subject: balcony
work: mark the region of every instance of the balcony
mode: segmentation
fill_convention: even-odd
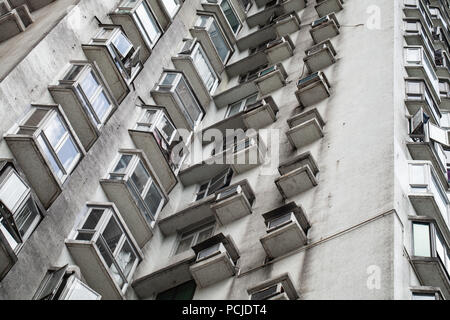
[[[203,135],[211,129],[219,130],[225,137],[227,129],[241,129],[245,131],[250,128],[255,129],[263,128],[276,121],[276,116],[279,110],[275,102],[270,95],[253,103],[247,103],[248,99],[243,99],[246,101],[239,101],[229,106],[229,109],[225,118],[203,130]],[[203,143],[207,143],[206,139],[204,139]],[[235,108],[240,108],[236,112]]]
[[[255,286],[248,289],[247,292],[250,296],[250,300],[297,300],[298,296],[297,292],[288,273],[286,273],[271,279],[267,280]]]
[[[295,94],[300,105],[306,107],[310,106],[322,101],[327,98],[330,97],[331,93],[330,91],[331,87],[325,74],[321,71],[312,74],[301,79],[297,83],[297,90]]]
[[[307,232],[310,227],[309,223],[302,207],[301,206],[297,206],[295,202],[290,202],[290,203],[281,207],[266,213],[262,215],[265,221],[267,234],[260,238],[260,241],[268,257],[272,259],[282,256],[290,252],[303,246],[307,243]]]
[[[435,95],[432,94],[430,88],[428,84],[424,79],[418,78],[405,78],[406,96],[405,103],[410,114],[413,115],[417,113],[421,107],[430,118],[430,120],[433,124],[440,125],[441,113],[439,107],[440,100],[436,100]]]
[[[265,9],[247,17],[246,21],[249,28],[252,28],[260,25],[264,25],[271,17],[272,15],[279,16],[293,11],[297,12],[305,8],[306,4],[306,0],[295,1],[297,0],[278,0],[276,1],[270,1],[270,5],[266,5]]]
[[[421,0],[403,0],[404,4],[403,11],[406,18],[413,18],[420,19],[431,30],[433,25],[432,21],[431,16],[427,7],[424,6]]]
[[[430,161],[433,165],[443,186],[448,189],[447,174],[447,160],[443,146],[448,146],[448,134],[447,130],[442,129],[426,120],[427,115],[425,115],[422,108],[412,118],[410,127],[411,129],[410,136],[413,141],[406,144],[411,156],[414,160],[425,160]]]
[[[436,221],[445,238],[448,242],[450,240],[449,217],[449,200],[445,190],[439,180],[435,169],[430,161],[409,161],[409,180],[410,188],[408,196],[418,216],[428,217]]]
[[[3,30],[0,34],[0,43],[9,39],[20,33],[25,31],[28,25],[33,24],[33,19],[26,5],[22,5],[16,8],[12,9],[5,1],[0,4],[0,30]]]
[[[220,75],[223,71],[227,62],[234,51],[233,46],[229,41],[224,30],[218,21],[217,17],[214,13],[198,12],[197,16],[197,20],[193,28],[189,30],[192,37],[198,39],[206,53],[217,75]]]
[[[152,49],[162,34],[162,28],[148,4],[147,1],[141,0],[134,1],[124,0],[119,5],[115,11],[109,14],[110,17],[114,24],[121,25],[128,38],[129,38],[135,48],[140,48],[140,60],[144,63],[149,57],[152,51]]]
[[[308,111],[299,114],[287,120],[290,129],[286,133],[289,141],[295,148],[299,149],[317,140],[322,138],[324,136],[323,129],[325,123],[323,119],[318,110],[315,108]]]
[[[215,72],[213,67],[200,42],[195,39],[189,39],[184,41],[182,51],[176,56],[171,58],[176,69],[183,72],[188,81],[191,85],[203,108],[207,109],[211,100],[211,94],[213,94],[217,87],[220,81],[220,79]]]
[[[317,175],[319,171],[317,165],[310,152],[306,152],[280,165],[279,169],[278,169],[281,176],[274,181],[280,193],[284,199],[288,199],[312,188],[318,185]]]
[[[132,286],[137,295],[142,299],[147,299],[159,293],[184,283],[192,279],[192,276],[189,267],[197,259],[195,254],[192,250],[188,250],[171,257],[163,264],[155,268],[155,270],[133,281]]]
[[[250,185],[246,179],[218,190],[200,200],[195,201],[180,211],[172,215],[159,220],[158,225],[162,233],[166,236],[205,220],[213,218],[224,223],[237,219],[251,213],[249,209],[248,205],[252,206],[255,199],[254,193]],[[226,192],[220,195],[221,191],[230,192],[228,196]],[[231,212],[232,208],[236,208],[237,212]]]
[[[89,150],[95,142],[101,133],[101,129],[118,107],[118,105],[109,88],[103,75],[98,69],[95,63],[91,63],[82,61],[72,61],[66,69],[56,85],[50,85],[48,89],[54,100],[61,105],[70,122],[78,136],[85,150]]]
[[[305,51],[306,57],[303,59],[310,74],[324,69],[336,62],[336,52],[330,40],[329,39],[319,43],[316,45]]]
[[[100,32],[87,44],[82,45],[83,50],[87,58],[92,62],[96,62],[108,84],[114,97],[120,104],[130,91],[129,87],[143,67],[140,57],[140,47],[134,47],[131,42],[123,32],[120,27],[112,26],[104,26]]]
[[[141,150],[126,150],[124,149],[119,151],[119,155],[108,175],[105,179],[101,179],[100,183],[109,200],[115,203],[122,214],[123,218],[140,247],[143,247],[150,239],[153,235],[153,228],[160,212],[168,200],[167,195],[162,190],[161,184],[147,158]]]
[[[125,293],[130,283],[138,263],[143,260],[143,255],[121,216],[117,209],[113,203],[87,203],[88,212],[85,218],[82,222],[71,234],[65,242],[70,254],[74,258],[89,286],[97,292],[101,294],[103,299],[108,300],[120,300],[125,299]]]
[[[450,279],[449,275],[450,269],[450,252],[447,243],[441,235],[441,229],[431,221],[424,219],[418,219],[414,218],[413,223],[413,240],[412,253],[408,258],[418,277],[421,285],[431,287],[435,287],[440,288],[441,292],[446,299],[450,299]]]
[[[202,288],[206,287],[228,278],[234,276],[236,272],[236,264],[239,258],[239,252],[234,242],[230,236],[225,236],[221,233],[220,233],[196,245],[192,248],[197,255],[196,262],[190,266],[191,273],[197,285]]]
[[[285,36],[297,31],[300,30],[300,25],[301,23],[297,13],[295,12],[291,12],[274,18],[265,26],[244,36],[237,39],[236,45],[241,52],[247,49],[252,48],[258,47],[262,44],[277,38]]]
[[[136,125],[134,129],[130,129],[129,133],[136,147],[143,151],[152,165],[164,189],[168,194],[178,182],[176,175],[181,166],[184,156],[182,148],[177,154],[177,146],[179,142],[179,134],[164,107],[143,105],[143,113]]]
[[[311,36],[315,44],[317,44],[328,39],[330,39],[340,34],[340,25],[334,13],[328,15],[313,22],[310,31]]]
[[[247,73],[256,68],[266,65],[276,64],[292,56],[295,47],[289,36],[285,36],[262,44],[260,47],[250,50],[250,54],[248,56],[233,63],[229,63],[224,69],[229,77],[232,77]]]
[[[19,124],[10,129],[9,133],[4,136],[5,141],[25,174],[31,186],[35,191],[46,210],[61,193],[63,184],[78,164],[85,154],[84,148],[75,133],[60,106],[56,105],[32,105],[32,110],[23,118]]]
[[[431,91],[437,100],[440,100],[439,95],[439,81],[436,72],[432,63],[428,55],[423,47],[415,46],[404,47],[405,60],[404,62],[406,71],[409,77],[415,77],[424,79],[433,90]]]
[[[421,46],[427,49],[430,56],[434,54],[435,48],[434,50],[433,38],[432,34],[428,28],[424,28],[420,20],[414,19],[404,19],[404,27],[405,31],[404,36],[406,42],[408,46]]]
[[[157,104],[165,107],[168,112],[178,130],[182,128],[191,131],[195,129],[202,119],[205,113],[200,103],[189,82],[181,71],[174,70],[165,70],[161,76],[159,83],[155,85],[154,89],[150,93]]]
[[[343,10],[343,5],[344,1],[342,0],[317,0],[317,5],[315,5],[315,9],[320,17],[322,17],[332,13],[336,13],[342,10]]]
[[[236,41],[236,36],[242,27],[242,22],[239,17],[233,3],[229,0],[203,0],[201,4],[204,10],[209,12],[213,12],[216,16],[218,21],[222,27],[229,42],[234,45]]]

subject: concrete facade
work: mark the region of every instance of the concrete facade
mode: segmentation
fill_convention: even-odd
[[[222,234],[231,238],[239,254],[233,275],[208,286],[196,288],[193,299],[249,299],[248,289],[287,273],[299,299],[411,299],[414,289],[437,290],[447,299],[450,286],[448,272],[444,270],[443,287],[435,288],[410,260],[413,255],[412,217],[425,215],[415,210],[408,196],[411,192],[409,162],[414,159],[408,151],[410,113],[405,104],[405,79],[408,75],[404,66],[405,5],[403,1],[379,0],[346,0],[336,16],[340,24],[340,34],[330,39],[337,53],[336,62],[322,70],[330,83],[331,96],[311,106],[301,107],[296,97],[297,81],[308,74],[303,61],[306,50],[314,45],[310,32],[312,22],[319,18],[313,1],[307,1],[305,8],[296,11],[301,22],[299,30],[289,34],[295,47],[292,56],[280,61],[287,73],[285,85],[269,94],[278,107],[275,121],[258,131],[267,150],[262,164],[233,175],[231,184],[247,181],[255,195],[250,214],[222,225],[215,221],[214,234]],[[49,267],[76,263],[65,243],[86,216],[86,202],[110,202],[99,182],[113,169],[119,149],[137,149],[128,131],[134,127],[142,112],[141,103],[156,104],[150,93],[158,83],[164,69],[175,69],[171,58],[179,53],[183,39],[192,37],[190,31],[197,19],[196,12],[204,9],[200,0],[185,1],[154,47],[128,94],[101,129],[99,137],[62,185],[62,192],[46,211],[45,216],[17,254],[17,261],[0,283],[0,299],[32,299]],[[112,23],[108,15],[121,1],[58,0],[36,11],[35,21],[27,30],[0,44],[0,136],[6,136],[31,108],[31,103],[55,104],[47,87],[58,82],[70,60],[87,60],[81,47],[99,32],[97,19],[106,25]],[[143,256],[124,295],[125,299],[154,299],[157,294],[191,279],[188,268],[196,262],[193,250],[174,255],[182,231],[177,226],[187,229],[201,226],[180,213],[189,212],[200,184],[213,176],[212,169],[203,166],[193,178],[180,181],[201,159],[210,155],[214,145],[200,142],[201,130],[223,120],[227,108],[215,104],[220,94],[239,85],[237,76],[231,77],[223,70],[219,86],[213,94],[202,121],[190,139],[189,153],[178,173],[178,182],[168,194],[168,201],[157,218],[151,239],[141,249]],[[279,257],[269,259],[260,241],[267,233],[263,214],[292,202],[301,205],[309,225],[306,243]],[[316,186],[287,199],[282,197],[274,181],[280,177],[278,166],[308,151],[317,165]],[[323,137],[296,149],[287,139],[288,119],[298,114],[315,108],[324,120]],[[15,158],[4,138],[0,140],[0,158]],[[248,56],[248,50],[239,50],[236,44],[228,65]],[[237,41],[257,30],[244,23],[236,36]],[[450,13],[449,2],[434,0],[428,5]],[[244,15],[249,17],[265,9],[254,4]],[[51,8],[62,4],[67,9],[51,12]],[[28,39],[40,39],[31,46]],[[205,213],[211,222],[215,218]]]

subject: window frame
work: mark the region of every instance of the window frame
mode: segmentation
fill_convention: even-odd
[[[207,180],[202,183],[198,184],[197,190],[194,196],[194,202],[202,200],[223,189],[231,185],[231,181],[233,177],[234,173],[232,169],[233,168],[227,168],[214,176]],[[212,193],[211,191],[211,187],[212,185],[217,183],[217,182],[221,181],[222,178],[223,182],[222,187],[215,189]],[[205,184],[206,186],[204,190],[202,190],[202,188]],[[199,198],[200,193],[204,195]]]
[[[189,250],[189,249],[178,252],[179,248],[180,250],[180,245],[182,241],[189,238],[190,237],[192,237],[190,245],[190,248],[199,243],[198,238],[200,233],[201,233],[210,229],[210,233],[209,237],[200,241],[200,242],[205,240],[209,238],[214,235],[214,231],[215,232],[217,227],[215,222],[213,221],[208,223],[207,223],[200,226],[191,230],[179,233],[176,238],[176,242],[173,250],[173,254],[171,255],[178,255],[183,253]]]

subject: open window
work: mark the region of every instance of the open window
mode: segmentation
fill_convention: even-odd
[[[271,279],[265,281],[255,286],[248,289],[247,292],[250,296],[250,300],[294,300],[298,299],[298,295],[289,274],[286,273]]]
[[[207,55],[200,42],[195,39],[185,39],[180,53],[176,56],[172,57],[172,61],[176,68],[184,73],[196,94],[203,108],[207,109],[211,100],[211,96],[217,88],[220,80],[213,67]]]
[[[56,105],[32,105],[32,110],[23,118],[19,124],[11,129],[11,133],[7,134],[4,138],[31,185],[45,208],[48,208],[51,204],[61,192],[62,185],[73,171],[85,153],[84,149],[62,110],[60,106]]]
[[[124,295],[129,285],[138,264],[143,258],[138,246],[117,209],[113,203],[87,203],[88,212],[86,216],[66,241],[66,245],[81,271],[86,280],[88,285],[101,295],[105,300],[118,299],[124,299]]]
[[[118,107],[117,102],[108,87],[102,73],[97,69],[96,65],[88,62],[78,61],[72,61],[63,74],[57,85],[52,85],[48,88],[55,101],[60,104],[83,145],[86,151],[90,149],[100,134],[100,131],[103,126]]]
[[[167,202],[167,196],[162,190],[160,182],[148,160],[141,150],[132,150],[124,149],[119,151],[119,155],[108,175],[106,179],[101,179],[100,184],[110,200],[114,202],[122,214],[124,219],[141,248],[153,235],[153,227],[158,216],[163,207]]]
[[[268,257],[272,259],[279,257],[305,245],[307,241],[307,232],[310,226],[303,208],[294,202],[287,203],[288,204],[264,214],[263,217],[265,221],[267,234],[260,238],[260,241]]]
[[[205,287],[231,277],[235,274],[237,269],[236,265],[239,258],[239,252],[234,242],[230,236],[225,236],[221,233],[199,243],[192,248],[196,254],[196,260],[194,264],[190,266],[191,273],[196,283],[199,287]]]
[[[119,26],[108,25],[104,25],[96,36],[87,44],[82,45],[83,51],[90,61],[95,61],[104,76],[113,95],[116,100],[121,103],[130,91],[129,86],[133,81],[143,67],[140,56],[140,47],[135,47]]]
[[[183,147],[183,143],[173,122],[164,107],[156,106],[142,105],[142,114],[134,128],[129,130],[129,132],[136,146],[143,151],[148,158],[161,182],[165,191],[170,192],[177,182],[177,174],[186,155]]]
[[[162,74],[159,82],[151,92],[151,95],[158,105],[164,106],[173,120],[175,125],[179,129],[181,128],[193,131],[202,119],[205,113],[189,83],[183,73],[183,72],[168,70]]]
[[[52,268],[48,270],[37,291],[33,299],[34,300],[100,300],[102,296],[93,290],[80,279],[81,277],[77,267],[74,267],[67,265],[60,268]]]
[[[112,21],[116,24],[121,25],[127,36],[135,48],[140,48],[140,58],[143,64],[147,60],[151,53],[152,49],[162,34],[162,29],[160,23],[155,16],[147,1],[148,0],[123,0],[119,5],[115,11],[109,14]]]

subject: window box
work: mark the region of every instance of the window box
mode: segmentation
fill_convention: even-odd
[[[193,38],[197,38],[200,42],[208,57],[212,65],[215,70],[216,74],[220,75],[224,69],[224,67],[228,61],[234,50],[232,45],[227,38],[225,33],[214,13],[198,12],[197,16],[197,20],[193,28],[189,30]]]
[[[336,52],[330,40],[323,41],[316,45],[305,51],[306,56],[303,60],[307,67],[309,72],[312,73],[319,71],[328,67],[336,62]]]
[[[143,64],[147,60],[151,53],[152,49],[162,34],[162,29],[159,22],[155,17],[146,0],[123,0],[122,2],[114,12],[109,14],[110,17],[114,24],[121,25],[123,29],[135,48],[140,47],[140,58]]]
[[[32,105],[32,109],[18,125],[14,126],[4,138],[13,154],[45,209],[49,207],[62,191],[62,185],[73,171],[85,153],[84,149],[82,145],[68,121],[60,106],[56,105]]]
[[[124,295],[129,285],[138,264],[144,258],[138,246],[117,209],[113,203],[106,203],[102,204],[92,203],[87,203],[88,212],[85,218],[76,230],[75,229],[65,242],[71,255],[74,259],[79,267],[89,286],[101,295],[103,299],[110,300],[124,299]]]
[[[270,3],[266,5],[265,9],[247,17],[246,21],[249,27],[252,28],[259,25],[263,25],[269,20],[272,15],[279,16],[286,13],[294,11],[298,12],[303,9],[306,5],[306,0],[278,0],[276,1],[270,1]]]
[[[211,100],[211,96],[217,88],[220,80],[210,62],[200,42],[195,39],[189,39],[184,42],[182,50],[177,56],[171,58],[176,69],[183,72],[196,94],[204,110],[208,108]]]
[[[328,15],[313,22],[310,31],[311,36],[315,44],[317,44],[325,40],[330,39],[340,34],[340,25],[334,13]]]
[[[179,139],[179,134],[164,107],[142,105],[143,113],[136,125],[134,129],[130,129],[129,133],[135,145],[144,152],[152,165],[165,191],[170,192],[177,182],[176,174],[180,168],[185,155],[183,154],[176,154],[174,149],[178,143]],[[181,149],[180,153],[184,152]]]
[[[205,11],[214,12],[225,33],[229,42],[234,45],[236,41],[236,36],[242,27],[242,22],[237,14],[233,4],[231,0],[202,0],[202,6]]]
[[[141,150],[120,150],[119,155],[112,169],[106,178],[100,180],[100,184],[110,200],[115,203],[122,214],[123,218],[141,248],[153,236],[153,229],[156,220],[161,210],[168,200],[166,195],[162,190],[159,179],[155,175],[154,170],[147,158]]]
[[[322,117],[316,108],[310,110],[297,115],[287,120],[290,129],[286,133],[289,140],[293,147],[299,149],[323,137],[324,135],[323,131],[323,127],[325,123],[322,118]]]
[[[412,220],[412,251],[409,260],[413,267],[418,277],[421,284],[427,286],[440,288],[443,295],[446,299],[450,299],[450,251],[447,243],[442,236],[440,230],[433,222],[422,219]]]
[[[213,219],[217,220],[219,219],[212,207],[215,204],[221,200],[216,197],[221,191],[229,187],[231,190],[239,186],[241,189],[241,196],[246,198],[251,207],[255,199],[254,191],[246,179],[230,185],[229,179],[219,186],[212,189],[211,193],[205,193],[205,196],[196,200],[183,209],[176,213],[159,220],[158,225],[162,233],[166,236],[176,233],[179,230],[183,230],[193,225],[201,223],[207,220]],[[226,221],[225,215],[220,217],[225,219],[222,221]],[[241,200],[239,197],[232,200]]]
[[[274,91],[286,85],[286,80],[288,76],[282,64],[278,62],[278,64],[272,66],[264,69],[259,72],[256,79],[254,80],[255,84],[258,89],[259,93],[263,96],[269,94]]]
[[[136,279],[132,284],[132,286],[137,295],[142,299],[147,299],[155,296],[155,295],[192,280],[192,276],[189,267],[196,259],[195,253],[191,250],[187,250],[180,254],[173,256],[160,267],[156,267],[155,270]]]
[[[89,150],[100,135],[100,130],[114,112],[118,108],[118,104],[110,91],[103,74],[97,69],[96,65],[86,62],[76,61],[72,61],[70,65],[56,85],[52,85],[48,88],[54,100],[60,104],[70,122],[78,136],[85,150]]]
[[[428,84],[425,80],[418,78],[406,78],[405,81],[406,96],[405,103],[410,114],[413,115],[417,113],[421,107],[430,118],[430,120],[433,124],[440,125],[441,113],[438,107],[439,103],[431,92],[430,88]]]
[[[307,107],[315,104],[322,101],[327,98],[331,95],[330,89],[331,87],[327,78],[322,71],[318,71],[297,81],[297,86],[298,90],[295,92],[297,99],[301,106]]]
[[[217,193],[215,203],[211,205],[211,209],[214,211],[216,218],[221,225],[225,225],[231,222],[239,219],[243,217],[252,213],[252,205],[246,194],[240,185],[236,185],[231,187],[226,188]]]
[[[411,156],[415,160],[426,160],[431,161],[442,183],[446,188],[448,187],[447,176],[447,158],[443,146],[449,146],[448,137],[448,132],[445,130],[427,121],[428,116],[424,113],[421,107],[418,112],[410,119],[410,136],[413,141],[408,141],[406,144]]]
[[[279,16],[273,19],[274,26],[276,31],[277,35],[281,37],[288,35],[297,31],[300,30],[301,21],[298,15],[295,11],[293,11],[280,16]]]
[[[263,128],[267,126],[276,121],[276,115],[278,111],[278,108],[271,96],[268,96],[255,103],[245,106],[244,112],[242,115],[243,121],[245,125],[245,129],[258,129]]]
[[[78,267],[66,265],[60,268],[52,268],[48,271],[36,293],[32,300],[101,300],[101,295],[94,291],[81,280],[81,274]]]
[[[314,187],[319,183],[316,177],[319,171],[316,163],[311,154],[307,152],[296,157],[291,160],[280,165],[279,172],[281,176],[274,181],[284,199],[290,198]]]
[[[264,214],[263,217],[265,221],[267,234],[260,238],[260,241],[268,257],[271,259],[279,257],[305,245],[307,241],[307,232],[310,226],[302,207],[295,204],[295,201]]]
[[[182,72],[173,70],[165,70],[162,75],[159,82],[151,92],[151,95],[158,105],[164,106],[178,129],[182,128],[184,129],[193,131],[202,119],[205,113],[192,89],[190,84]]]
[[[114,97],[120,104],[130,91],[129,86],[143,67],[140,57],[140,47],[134,47],[131,42],[126,36],[120,27],[108,26],[104,26],[98,34],[87,44],[82,45],[83,51],[90,61],[97,63],[109,86]]]
[[[191,273],[197,285],[203,288],[216,283],[220,281],[234,276],[236,271],[236,264],[239,258],[239,252],[230,235],[226,237],[221,233],[198,244],[192,248],[197,255],[196,262],[190,266]]]
[[[9,2],[13,8],[15,8],[21,5],[25,4],[29,9],[32,12],[44,7],[55,1],[56,0],[9,0]]]
[[[332,13],[336,13],[342,10],[343,10],[343,5],[344,1],[342,0],[317,0],[317,4],[315,8],[320,18],[321,17],[322,17]]]
[[[22,173],[18,169],[13,160],[9,159],[0,159],[0,280],[5,276],[17,260],[17,255],[25,242],[35,229],[42,218],[43,209],[37,200],[35,195],[25,180]]]
[[[449,201],[445,191],[437,176],[435,169],[429,161],[409,161],[409,180],[410,188],[408,196],[417,215],[429,217],[437,222],[439,229],[443,232],[446,239],[450,242],[449,217]]]
[[[289,274],[285,273],[272,279],[267,280],[247,290],[251,300],[298,300],[298,295]]]
[[[404,47],[405,61],[405,68],[409,77],[414,77],[423,78],[429,85],[433,89],[432,92],[436,99],[440,101],[439,94],[439,81],[435,71],[434,66],[431,61],[423,47],[417,46],[410,46]]]
[[[265,51],[267,58],[268,64],[275,64],[293,56],[293,52],[295,48],[295,46],[292,41],[288,34],[276,40],[267,43]]]

